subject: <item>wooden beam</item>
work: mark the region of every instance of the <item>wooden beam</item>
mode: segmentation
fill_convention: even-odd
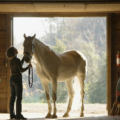
[[[106,17],[107,15],[107,13],[86,13],[72,12],[58,12],[60,13],[56,12],[47,12],[43,13],[13,13],[12,16],[15,17]]]
[[[108,12],[106,13],[113,12],[120,12],[120,3],[114,4],[116,3],[111,4],[105,3],[107,4],[93,4],[77,3],[38,3],[34,2],[32,3],[13,3],[15,4],[10,3],[2,4],[1,2],[0,7],[0,13],[4,14],[7,13],[11,13],[9,14],[16,13],[38,13],[55,12],[78,12],[82,13],[91,12],[97,13],[98,12]]]
[[[61,2],[67,2],[65,3],[70,2],[80,2],[85,3],[83,2],[88,3],[120,3],[120,1],[116,0],[112,1],[114,0],[0,0],[1,4],[3,1],[3,3],[7,2],[12,3],[18,3],[23,2],[24,3],[37,2],[52,2],[50,3],[56,2],[60,3]]]

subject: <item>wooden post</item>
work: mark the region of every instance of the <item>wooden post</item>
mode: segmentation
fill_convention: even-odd
[[[6,50],[10,47],[12,42],[11,43],[12,34],[12,30],[11,19],[11,15],[6,15]],[[10,77],[10,63],[8,59],[6,63],[7,71],[7,113],[9,113],[9,107],[10,93],[10,87],[9,83]]]
[[[112,95],[111,90],[111,14],[109,13],[107,17],[107,104],[108,116],[110,114],[111,108],[112,107],[111,102],[112,102],[111,99],[112,99],[111,96],[112,98],[111,93]]]

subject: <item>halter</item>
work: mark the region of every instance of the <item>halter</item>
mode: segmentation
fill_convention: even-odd
[[[31,54],[27,52],[23,52],[28,55],[31,60],[32,58],[32,56],[35,50],[35,46],[34,41],[35,37],[32,41],[32,50]]]

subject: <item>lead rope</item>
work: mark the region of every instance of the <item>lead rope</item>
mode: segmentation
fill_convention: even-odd
[[[32,88],[32,85],[33,85],[33,67],[29,68],[29,70],[28,70],[28,83],[29,83],[29,87]],[[32,76],[32,81],[30,81],[30,75]],[[30,72],[32,70],[32,73],[30,74]],[[30,70],[31,69],[31,70]]]

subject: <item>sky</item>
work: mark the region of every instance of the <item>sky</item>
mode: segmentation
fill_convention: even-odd
[[[38,38],[38,39],[42,37],[45,33],[45,29],[47,32],[48,28],[48,25],[46,21],[45,23],[45,19],[47,18],[40,17],[42,18],[32,17],[14,17],[13,22],[13,32],[14,40],[14,44],[20,44],[18,43],[23,42],[24,38],[23,35],[25,32],[26,36],[34,36],[32,35],[36,34],[36,38]]]

